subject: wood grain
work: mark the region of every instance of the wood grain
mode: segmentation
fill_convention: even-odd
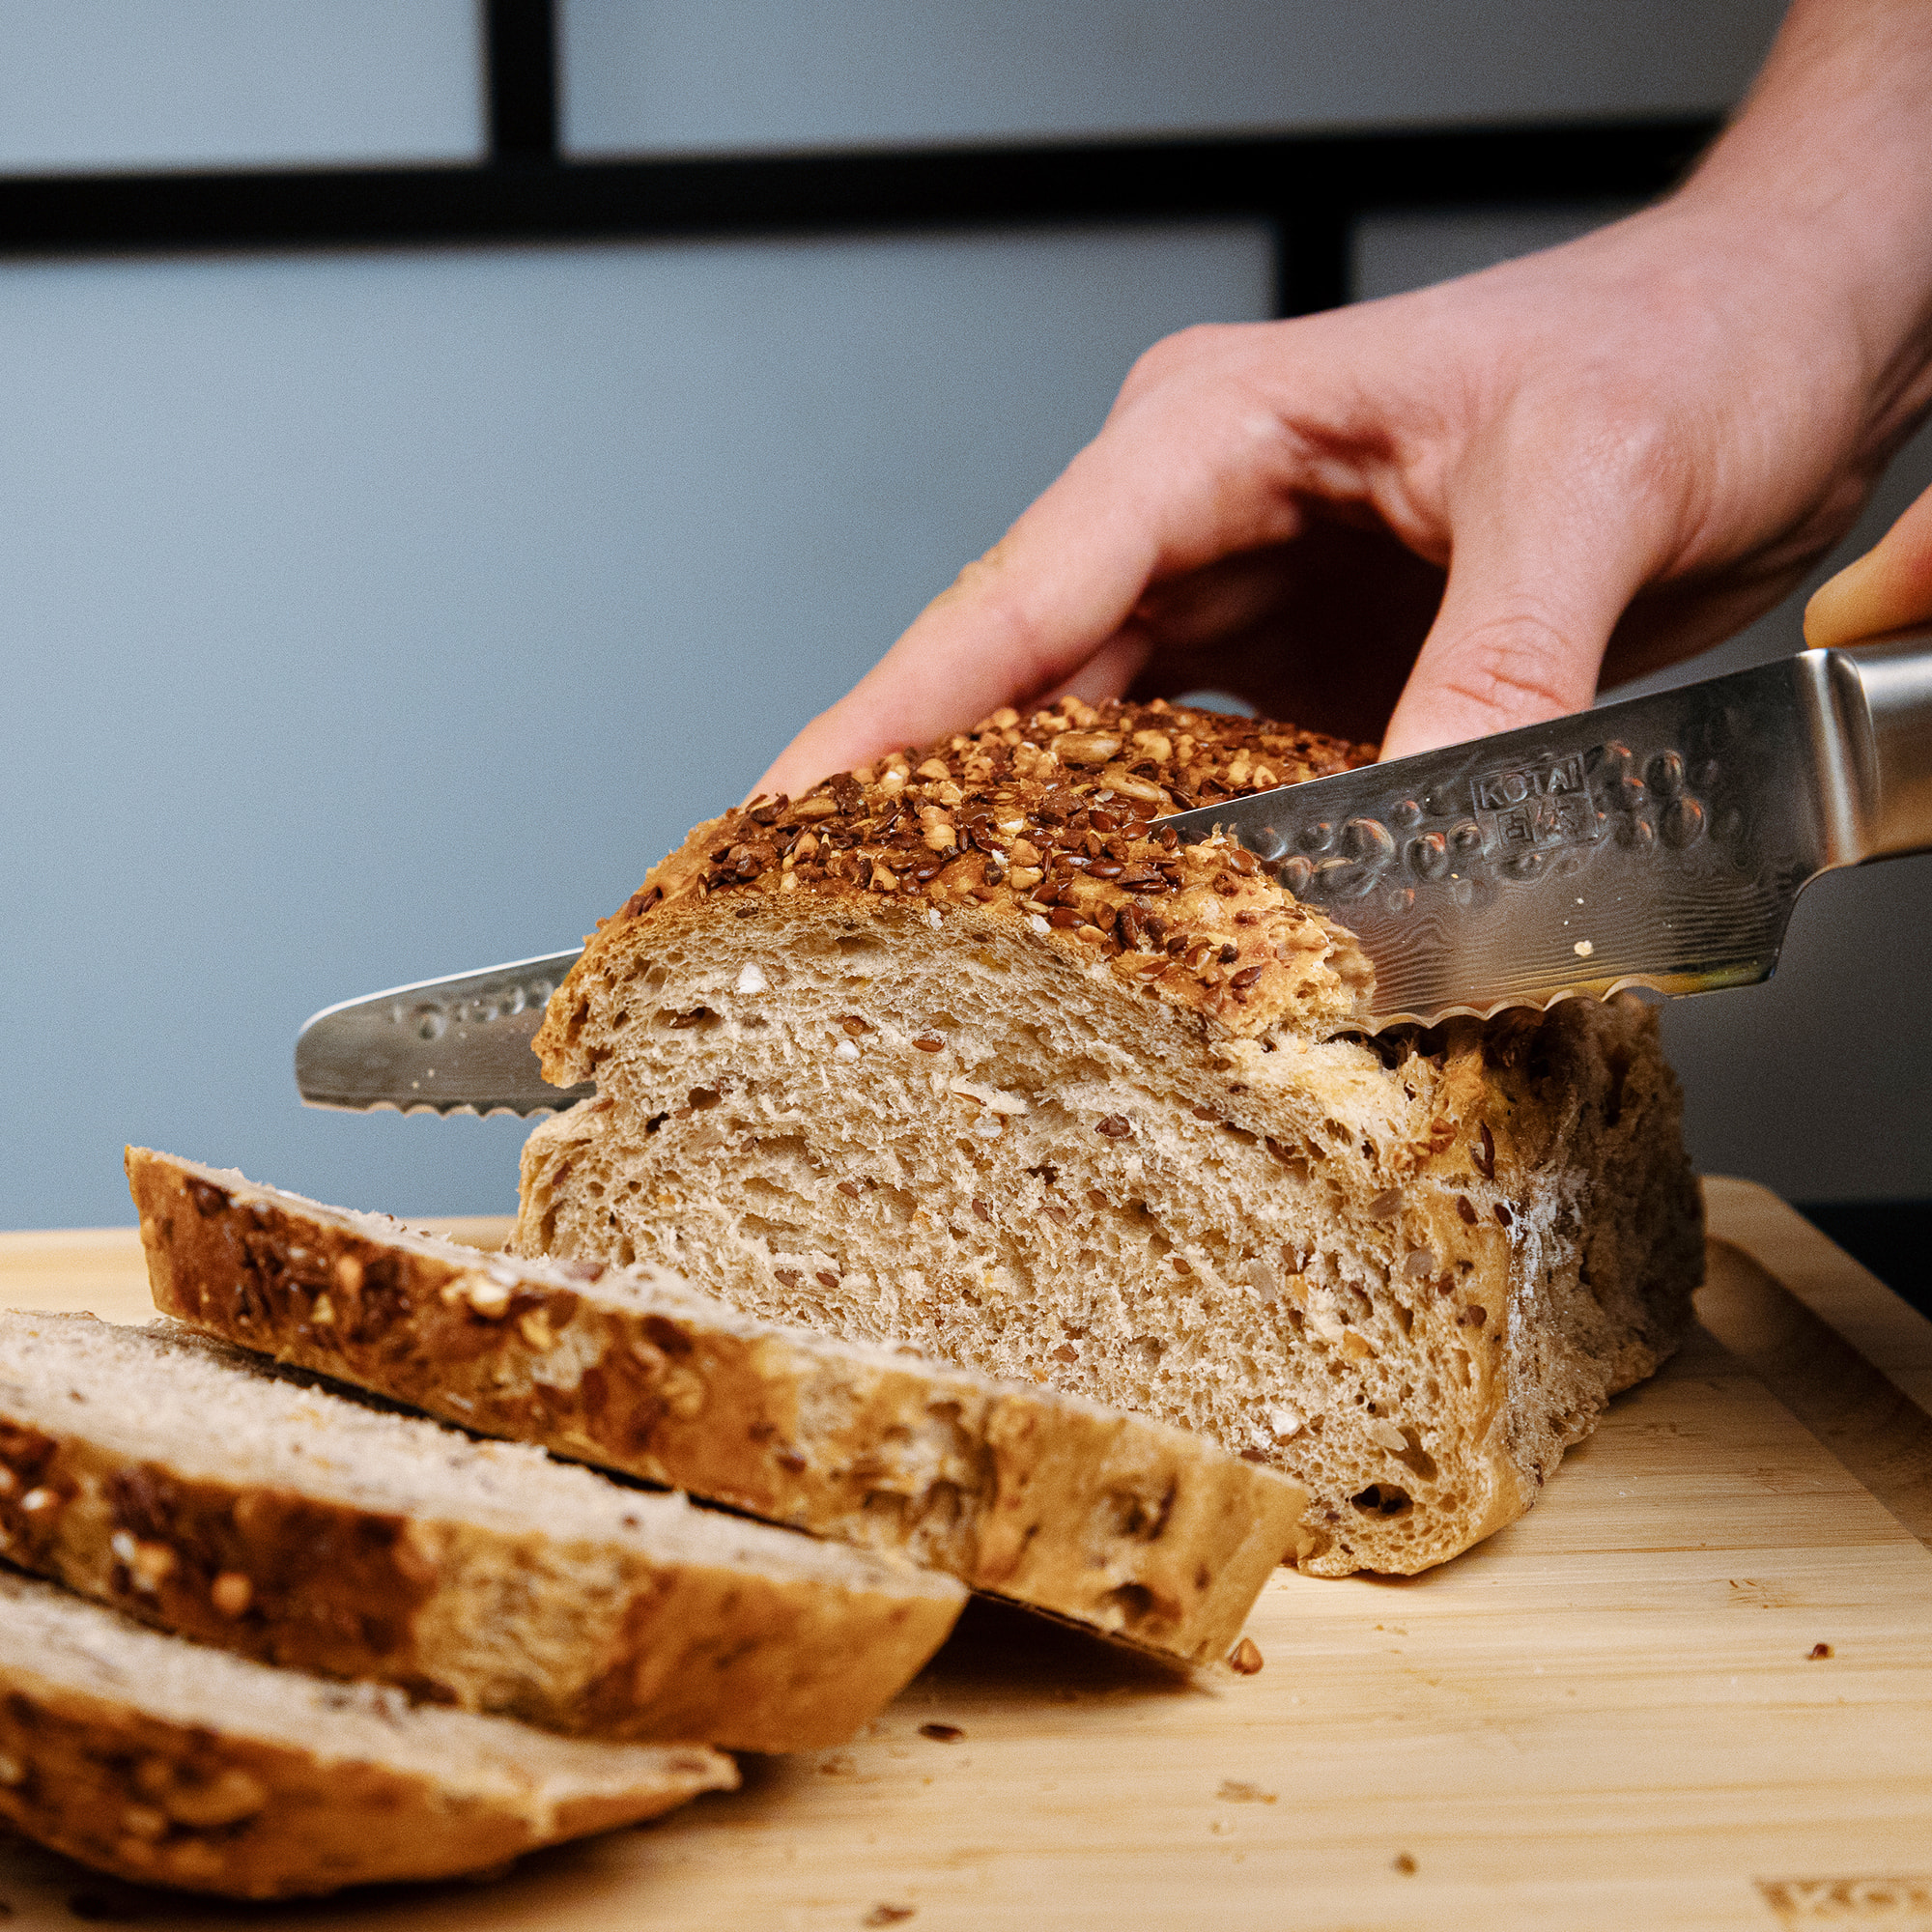
[[[1927,1550],[1927,1325],[1775,1199],[1742,1183],[1715,1182],[1708,1324],[1657,1379],[1620,1399],[1595,1436],[1568,1458],[1530,1517],[1447,1567],[1415,1580],[1274,1578],[1249,1626],[1267,1662],[1260,1676],[1185,1679],[1006,1607],[977,1603],[954,1640],[864,1740],[842,1750],[746,1762],[746,1787],[644,1829],[530,1859],[499,1884],[400,1890],[261,1914],[128,1892],[25,1845],[0,1843],[0,1896],[14,1909],[8,1932],[74,1932],[75,1913],[128,1912],[157,1931],[268,1922],[437,1932],[649,1932],[649,1928],[989,1927],[1436,1928],[1932,1927],[1932,1553]],[[0,1301],[138,1317],[147,1305],[132,1234],[0,1236]]]

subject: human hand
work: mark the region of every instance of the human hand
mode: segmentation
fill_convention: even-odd
[[[1069,688],[1085,698],[1225,688],[1276,716],[1354,738],[1377,735],[1401,691],[1385,742],[1391,755],[1561,714],[1588,704],[1607,651],[1611,677],[1631,676],[1716,641],[1779,601],[1849,524],[1901,427],[1870,408],[1855,332],[1829,290],[1794,281],[1726,226],[1665,207],[1552,251],[1435,289],[1292,323],[1195,329],[1157,345],[1134,369],[1101,433],[994,550],[935,602],[849,696],[807,727],[761,787],[799,792],[827,772],[955,730],[997,707]]]
[[[1581,708],[1604,671],[1618,681],[1704,648],[1774,606],[1848,526],[1873,479],[1932,394],[1932,180],[1922,101],[1932,82],[1932,14],[1918,0],[1797,0],[1750,106],[1687,188],[1666,203],[1569,244],[1430,290],[1293,322],[1192,329],[1155,346],[1132,371],[1101,432],[991,552],[939,597],[850,695],[806,727],[760,783],[796,794],[828,773],[1065,690],[1088,699],[1223,688],[1278,716],[1402,754]]]
[[[1807,645],[1825,647],[1847,645],[1932,621],[1932,490],[1927,491],[1900,517],[1875,548],[1833,576],[1814,593],[1804,611],[1804,635]]]

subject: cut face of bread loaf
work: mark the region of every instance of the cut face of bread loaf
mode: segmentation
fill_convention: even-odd
[[[310,1895],[369,1882],[437,1878],[496,1867],[528,1849],[656,1816],[704,1791],[736,1787],[731,1760],[700,1747],[664,1747],[565,1740],[500,1719],[412,1705],[392,1688],[340,1685],[263,1665],[153,1632],[51,1586],[0,1569],[0,1814],[40,1842],[99,1869],[143,1883],[252,1898]]]
[[[526,1146],[515,1245],[522,1254],[655,1262],[754,1315],[925,1352],[1186,1425],[1292,1476],[1312,1493],[1298,1560],[1317,1573],[1421,1570],[1515,1519],[1615,1390],[1650,1373],[1675,1345],[1701,1264],[1698,1196],[1681,1144],[1678,1095],[1648,1010],[1632,999],[1367,1037],[1356,1016],[1370,971],[1346,931],[1296,904],[1230,845],[1176,846],[1151,816],[1342,767],[1362,753],[1250,719],[1070,700],[1026,720],[1003,712],[974,733],[701,826],[600,932],[553,1002],[537,1042],[552,1081],[596,1080],[599,1096],[540,1126]]]
[[[625,1739],[696,1740],[770,1752],[844,1742],[898,1691],[944,1639],[966,1597],[953,1579],[622,1487],[521,1445],[476,1442],[418,1417],[395,1415],[274,1374],[240,1351],[178,1328],[125,1329],[83,1317],[0,1313],[0,1555],[150,1622],[271,1663],[398,1684],[415,1695],[570,1732]]]
[[[1273,1568],[1295,1542],[1306,1492],[1200,1437],[1037,1388],[748,1318],[657,1269],[500,1259],[250,1183],[242,1176],[130,1148],[127,1158],[156,1306],[192,1326],[493,1434],[511,1436],[867,1548],[904,1554],[972,1584],[1190,1662],[1222,1656]]]

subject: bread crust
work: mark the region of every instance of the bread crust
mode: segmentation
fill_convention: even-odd
[[[288,1724],[263,1723],[249,1707],[250,1667],[211,1652],[208,1692],[192,1719],[176,1708],[153,1708],[149,1675],[179,1668],[187,1647],[86,1605],[36,1603],[21,1592],[58,1593],[0,1574],[0,1617],[31,1613],[38,1635],[57,1638],[37,1657],[0,1646],[0,1814],[41,1843],[98,1869],[143,1884],[253,1899],[317,1895],[354,1885],[490,1871],[532,1848],[657,1816],[703,1791],[736,1787],[731,1761],[700,1747],[577,1746],[579,1776],[567,1765],[521,1776],[516,1768],[532,1736],[510,1722],[392,1707],[384,1722],[441,1748],[447,1770],[383,1758],[363,1736],[340,1736],[319,1682],[299,1738]],[[95,1652],[103,1667],[74,1669],[60,1652],[69,1646]]]
[[[1279,1023],[1357,1017],[1373,975],[1351,933],[1278,891],[1245,851],[1219,840],[1182,846],[1174,833],[1147,834],[1152,818],[1372,763],[1376,751],[1281,724],[1151,703],[1089,706],[1071,697],[1024,719],[1009,708],[941,744],[827,779],[800,800],[763,797],[696,827],[596,933],[551,1004],[533,1043],[547,1079],[563,1086],[594,1078],[610,1047],[586,1028],[594,997],[671,918],[722,897],[736,917],[754,917],[758,899],[809,901],[844,908],[975,912],[979,921],[1023,928],[1044,949],[1081,966],[1103,961],[1122,986],[1207,1020],[1235,1037],[1253,1037]]]
[[[1226,1653],[1270,1571],[1294,1545],[1307,1495],[1299,1487],[1186,1433],[1041,1389],[744,1318],[655,1270],[497,1262],[486,1272],[481,1257],[144,1150],[127,1156],[156,1307],[201,1330],[415,1406],[482,1433],[509,1436],[859,1547],[902,1553],[964,1581],[1181,1661],[1206,1662]]]
[[[1001,713],[974,732],[701,827],[593,937],[536,1037],[549,1078],[597,1081],[598,1097],[539,1127],[525,1149],[519,1253],[655,1260],[750,1313],[1026,1377],[1205,1431],[1310,1489],[1298,1561],[1321,1574],[1427,1568],[1517,1518],[1614,1391],[1652,1372],[1676,1345],[1701,1267],[1700,1208],[1653,1017],[1630,998],[1367,1036],[1358,1020],[1368,970],[1350,934],[1295,903],[1226,844],[1170,850],[1145,835],[1145,817],[1357,761],[1364,753],[1253,720],[1073,700],[1024,721]],[[1095,748],[1167,742],[1159,782]],[[926,880],[893,855],[924,825],[940,867]],[[1264,770],[1256,746],[1300,748]]]
[[[518,1527],[485,1507],[467,1517],[445,1497],[414,1498],[391,1435],[444,1434],[418,1418],[384,1418],[376,1440],[359,1442],[330,1413],[368,1420],[360,1405],[320,1390],[278,1407],[279,1481],[247,1481],[227,1458],[151,1439],[134,1455],[125,1423],[100,1427],[101,1389],[88,1382],[89,1318],[0,1315],[0,1368],[11,1366],[22,1387],[0,1372],[0,1548],[11,1560],[155,1626],[258,1660],[331,1677],[394,1683],[414,1697],[521,1719],[561,1733],[627,1740],[701,1741],[770,1752],[843,1743],[902,1689],[948,1634],[965,1596],[904,1566],[795,1562],[769,1532],[710,1518],[719,1534],[673,1541],[681,1522],[650,1541],[647,1514],[661,1499],[635,1497],[637,1536],[621,1537],[623,1492],[610,1490],[603,1542],[580,1524],[549,1527],[534,1514]],[[120,1351],[145,1349],[155,1400],[173,1405],[170,1354],[206,1376],[205,1345],[107,1330]],[[344,1498],[344,1458],[391,1455],[363,1484],[404,1506],[378,1509]],[[47,1401],[46,1376],[79,1383],[84,1401]],[[125,1395],[128,1375],[116,1363],[100,1371]],[[231,1374],[246,1390],[261,1378],[239,1364]],[[720,1545],[751,1543],[735,1562]]]

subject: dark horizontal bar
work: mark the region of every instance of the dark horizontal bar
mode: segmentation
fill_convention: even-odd
[[[1366,208],[1498,202],[1516,205],[1654,196],[1676,182],[1716,129],[1707,118],[1473,129],[554,163],[530,156],[467,166],[15,178],[0,180],[0,256],[831,232],[1239,215],[1273,219],[1304,206],[1342,220]]]

